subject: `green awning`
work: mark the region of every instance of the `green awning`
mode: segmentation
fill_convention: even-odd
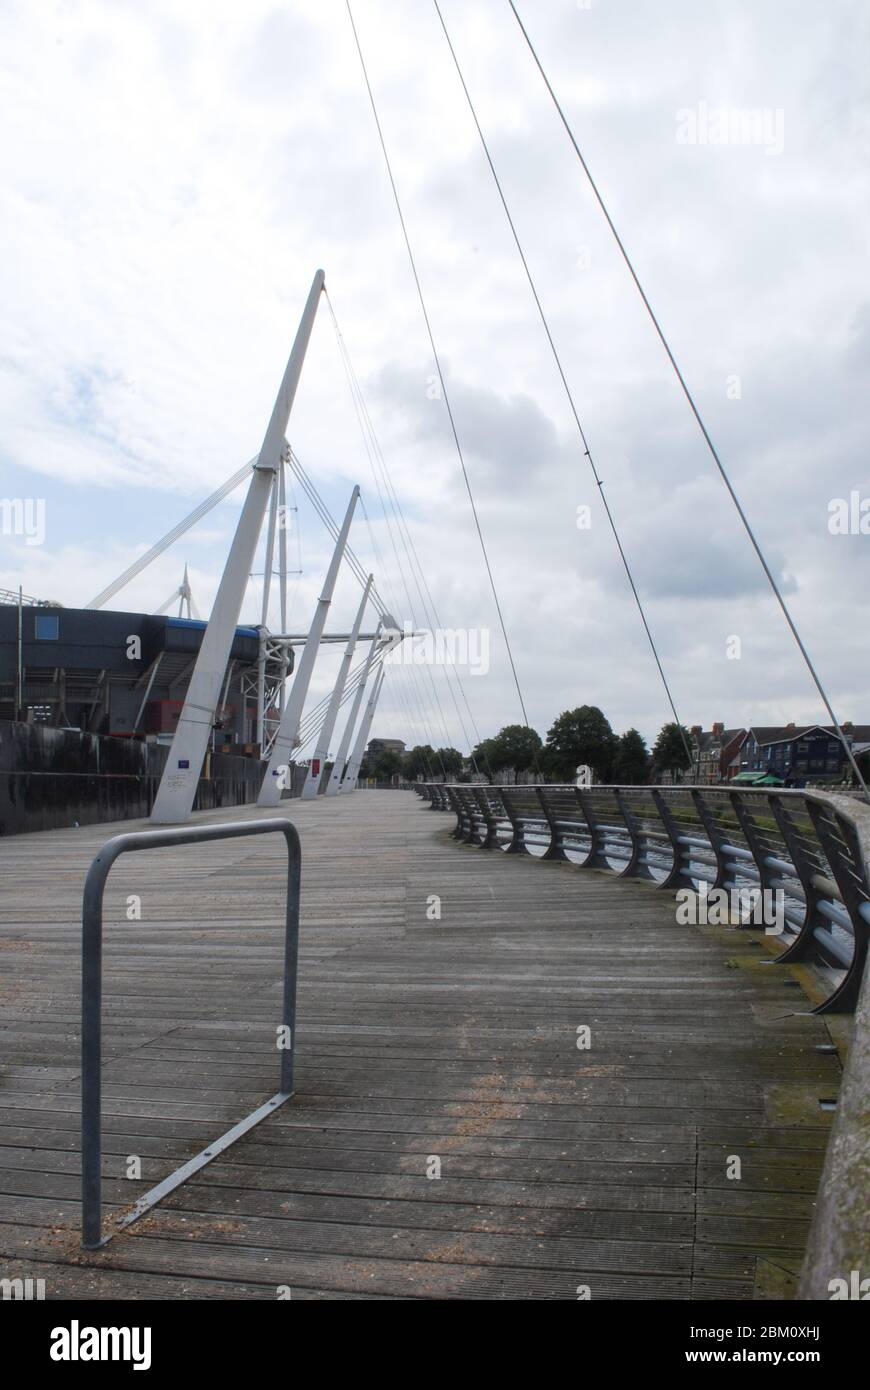
[[[780,786],[784,785],[783,779],[773,773],[764,773],[756,771],[746,771],[740,773],[732,779],[732,783],[741,783],[745,785],[759,785]]]

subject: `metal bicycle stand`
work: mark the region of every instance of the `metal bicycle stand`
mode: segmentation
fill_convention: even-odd
[[[116,1225],[119,1230],[128,1226],[293,1096],[293,1053],[295,1046],[295,1012],[298,952],[301,852],[298,834],[292,822],[282,818],[121,834],[107,841],[92,862],[84,886],[82,922],[82,1247],[97,1250],[112,1237],[103,1237],[101,1218],[101,1099],[103,895],[107,878],[113,864],[123,853],[279,832],[284,834],[288,855],[288,877],[285,924],[284,974],[281,1024],[286,1028],[289,1045],[281,1050],[279,1092],[137,1200],[134,1206]]]

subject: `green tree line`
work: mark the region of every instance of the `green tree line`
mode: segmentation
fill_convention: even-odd
[[[511,769],[517,782],[531,775],[561,782],[573,781],[578,767],[590,766],[596,782],[638,786],[652,780],[673,779],[690,767],[684,745],[692,746],[689,730],[675,723],[664,724],[651,751],[640,733],[633,727],[617,735],[601,710],[596,706],[584,705],[558,715],[543,740],[535,730],[520,724],[510,724],[475,746],[469,759],[455,749],[419,745],[402,754],[386,749],[365,757],[360,776],[388,782],[396,776],[409,780],[468,779],[475,767],[491,783],[497,775]]]

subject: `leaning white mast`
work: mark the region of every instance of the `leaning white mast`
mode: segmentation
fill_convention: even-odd
[[[326,760],[336,721],[344,694],[345,687],[373,581],[373,575],[369,574],[362,597],[342,659],[330,701],[319,733],[306,780],[302,790],[303,800],[316,796],[320,787]]]
[[[297,740],[303,709],[332,598],[334,588],[360,492],[359,487],[355,484],[318,601],[302,654],[292,683],[262,782],[257,802],[258,806],[275,806],[280,802]]]
[[[259,455],[253,466],[253,476],[190,682],[151,817],[156,824],[183,821],[190,815],[208,743],[263,519],[285,446],[286,431],[325,278],[323,270],[316,272]]]

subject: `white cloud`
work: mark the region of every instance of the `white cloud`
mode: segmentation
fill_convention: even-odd
[[[3,143],[0,159],[0,213],[6,233],[0,276],[6,326],[0,354],[0,494],[45,497],[50,527],[41,552],[5,539],[0,584],[81,604],[257,450],[313,271],[322,265],[443,624],[492,627],[492,674],[466,683],[482,733],[517,719],[517,706],[443,405],[425,395],[434,368],[342,4],[198,3],[57,0],[37,6],[10,2],[0,13]],[[866,544],[826,532],[827,499],[869,486],[865,240],[868,213],[866,13],[846,0],[792,7],[787,27],[775,9],[733,2],[575,6],[567,1],[525,17],[774,567],[783,574],[804,637],[845,716],[870,718]],[[432,7],[359,0],[355,10],[377,97],[533,722],[543,730],[565,706],[599,702],[616,724],[654,733],[667,714],[645,639]],[[506,6],[451,0],[443,6],[560,349],[685,721],[817,718],[820,708],[711,464]],[[373,518],[379,507],[326,313],[316,325],[291,428],[292,442],[338,516],[358,479]],[[237,501],[222,508],[115,601],[155,608],[179,581],[185,558],[201,610],[216,588]],[[785,150],[679,146],[674,113],[703,101],[785,111]],[[297,619],[312,608],[327,552],[324,532],[304,509]],[[374,522],[386,598],[407,609],[385,524]],[[374,732],[404,734],[402,705],[386,698]],[[725,662],[722,633],[745,633],[743,661]],[[336,601],[335,624],[352,614],[356,586],[349,579]],[[593,531],[581,537],[573,520],[581,502],[596,507]],[[366,525],[353,532],[362,563],[374,563]],[[462,741],[449,693],[440,691],[453,743]],[[742,399],[727,400],[724,380],[738,373]],[[244,615],[258,613],[256,581]]]

